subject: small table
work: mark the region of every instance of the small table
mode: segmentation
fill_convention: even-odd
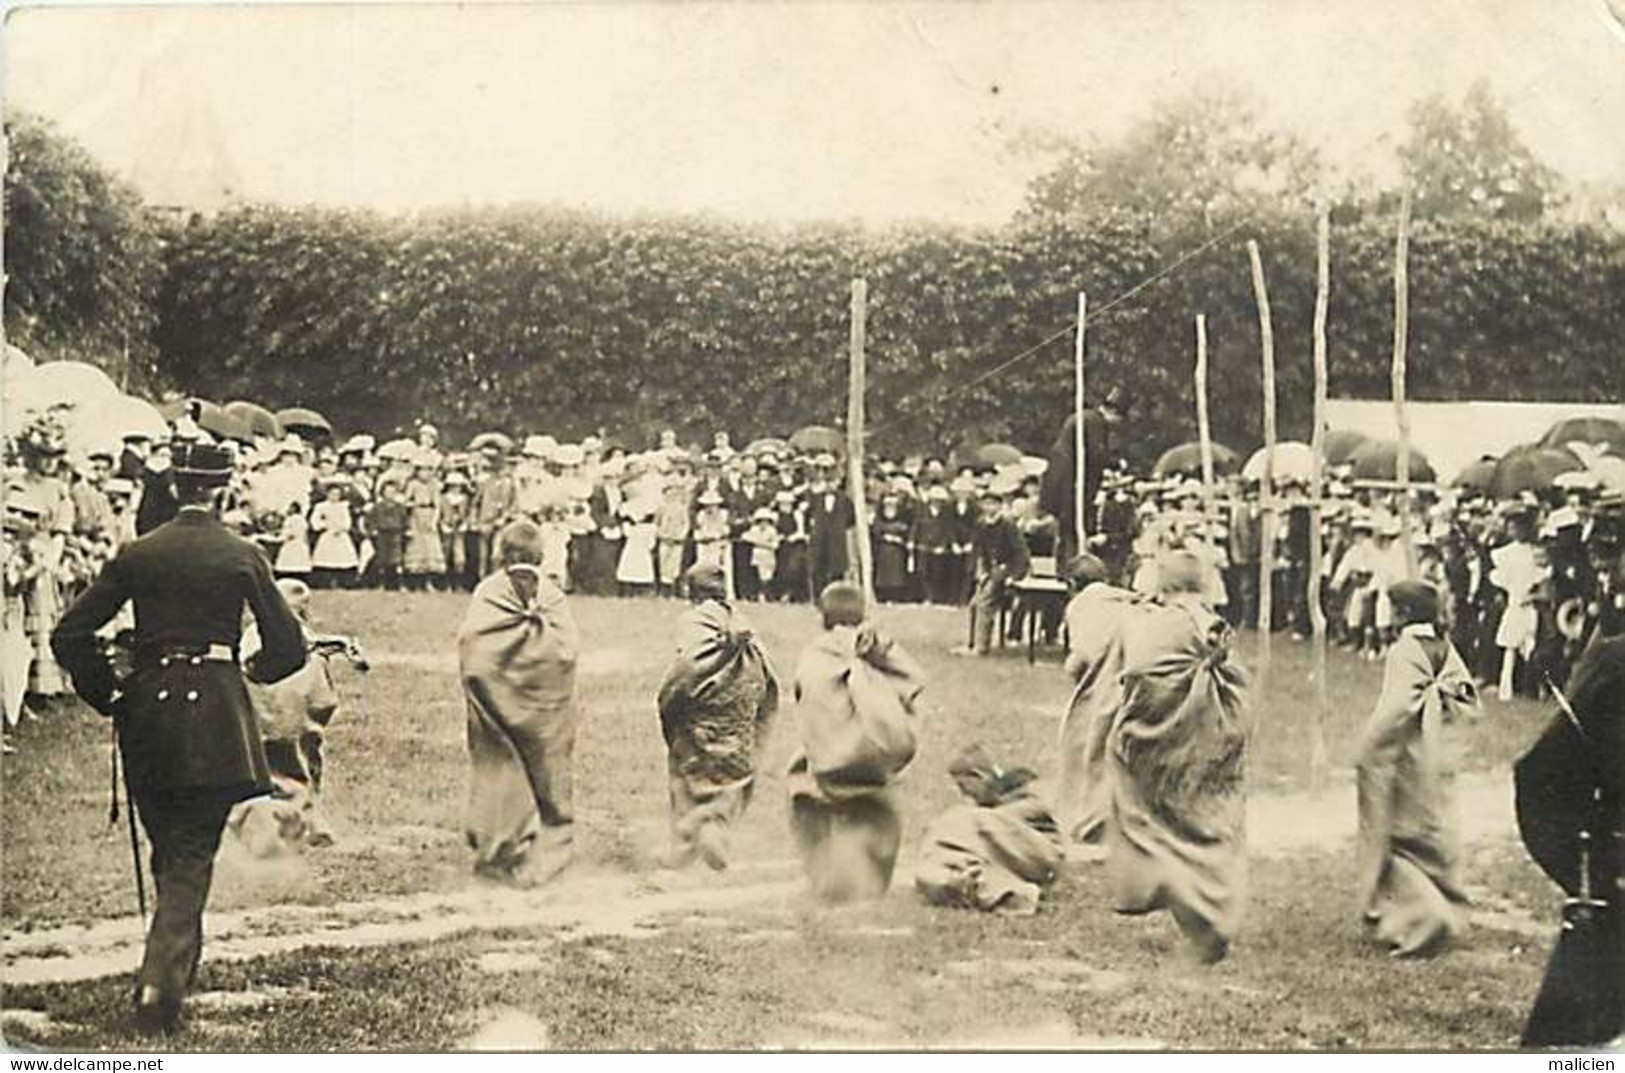
[[[1011,584],[1010,589],[1021,601],[1023,613],[1026,619],[1023,625],[1027,635],[1027,656],[1030,664],[1035,662],[1037,630],[1035,618],[1063,614],[1072,593],[1067,583],[1059,578],[1027,576]]]

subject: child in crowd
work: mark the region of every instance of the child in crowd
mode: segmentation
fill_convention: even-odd
[[[287,506],[279,531],[280,542],[274,563],[274,574],[279,578],[307,579],[312,571],[311,551],[309,541],[309,527],[303,503],[295,502]]]

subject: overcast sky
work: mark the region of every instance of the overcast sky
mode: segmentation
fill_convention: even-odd
[[[1142,116],[1157,97],[1223,83],[1255,92],[1271,121],[1298,131],[1343,170],[1387,174],[1409,102],[1434,89],[1458,96],[1476,77],[1487,77],[1511,103],[1517,124],[1541,157],[1584,182],[1625,185],[1625,36],[1607,12],[1625,0],[1247,0],[1046,2],[1011,0],[1002,3],[619,3],[449,7],[413,6],[24,10],[8,20],[6,86],[11,103],[50,116],[158,203],[199,201],[222,177],[251,199],[399,207],[521,201],[585,204],[609,211],[702,210],[749,218],[929,218],[982,223],[1007,217],[1040,161],[1020,147],[1032,131],[1110,137]]]

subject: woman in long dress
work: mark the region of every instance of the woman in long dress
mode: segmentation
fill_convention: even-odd
[[[68,536],[74,527],[74,510],[68,487],[60,475],[65,446],[60,425],[52,416],[36,420],[16,443],[24,463],[24,470],[16,479],[16,490],[8,490],[6,495],[28,500],[38,517],[28,539],[34,570],[23,596],[24,626],[32,647],[32,660],[27,679],[27,693],[51,698],[69,692],[69,685],[50,648],[49,637],[65,607],[62,590],[63,562]]]
[[[467,706],[467,733],[472,772],[467,832],[479,876],[525,885],[556,876],[569,860],[573,835],[572,763],[577,714],[573,690],[580,637],[562,589],[539,569],[544,550],[541,530],[533,522],[510,523],[498,536],[495,549],[498,569],[477,586],[458,636],[461,674]]]
[[[412,587],[428,588],[432,578],[445,574],[445,560],[439,525],[439,491],[434,476],[434,466],[424,464],[416,467],[412,479],[406,484],[405,499],[408,510],[404,552],[403,571]]]
[[[1439,952],[1462,927],[1461,910],[1467,902],[1459,876],[1459,830],[1454,808],[1451,728],[1462,719],[1477,717],[1477,699],[1472,677],[1454,647],[1437,629],[1438,595],[1426,583],[1407,581],[1390,586],[1386,594],[1401,632],[1387,653],[1383,689],[1365,731],[1357,765],[1359,821],[1359,887],[1364,921],[1395,956],[1421,956]]]

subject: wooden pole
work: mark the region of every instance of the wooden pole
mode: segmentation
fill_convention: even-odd
[[[1260,324],[1262,360],[1263,426],[1265,461],[1260,488],[1260,532],[1257,630],[1259,634],[1259,695],[1263,693],[1270,669],[1275,531],[1274,470],[1273,454],[1276,443],[1276,414],[1275,371],[1272,322],[1266,282],[1257,241],[1248,240],[1247,246]]]
[[[1412,530],[1412,492],[1410,486],[1410,430],[1405,401],[1407,369],[1408,313],[1408,245],[1412,195],[1407,187],[1402,197],[1397,230],[1394,269],[1394,329],[1391,374],[1391,385],[1398,435],[1398,453],[1395,476],[1399,484],[1399,508],[1407,577],[1414,580],[1418,575],[1417,552]]]
[[[849,398],[847,430],[849,494],[853,507],[859,562],[859,582],[870,606],[874,606],[873,563],[863,464],[863,439],[864,421],[866,316],[867,288],[866,280],[860,278],[852,280],[849,361]]]
[[[1087,550],[1088,530],[1088,504],[1086,500],[1085,370],[1084,362],[1087,314],[1087,294],[1081,291],[1078,296],[1077,324],[1075,344],[1075,389],[1074,393],[1076,466],[1074,488],[1075,532],[1078,555]]]
[[[1314,380],[1312,444],[1313,460],[1307,600],[1312,635],[1317,706],[1310,724],[1310,787],[1318,791],[1324,784],[1327,766],[1325,727],[1329,714],[1329,696],[1327,678],[1327,623],[1322,603],[1324,487],[1326,419],[1328,380],[1326,329],[1329,300],[1329,214],[1323,209],[1317,221],[1317,286],[1313,328],[1313,372]]]
[[[1195,388],[1203,489],[1204,534],[1211,548],[1216,544],[1216,532],[1214,522],[1214,490],[1215,478],[1208,404],[1208,359],[1205,314],[1198,314],[1195,319],[1196,343]]]

